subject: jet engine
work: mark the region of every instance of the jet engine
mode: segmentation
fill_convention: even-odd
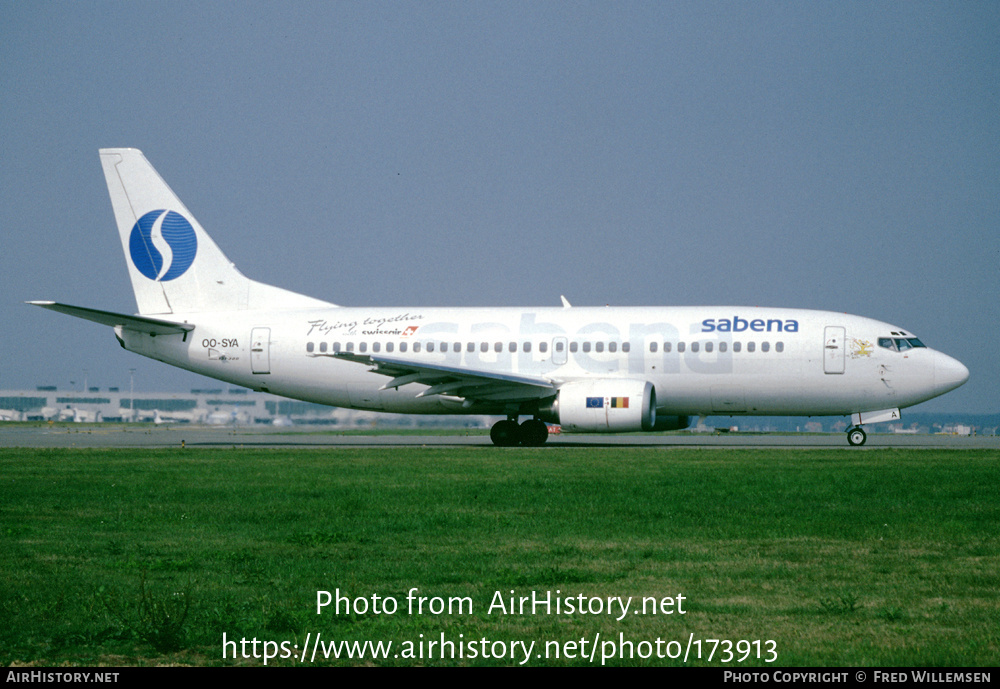
[[[556,397],[542,415],[546,419],[559,423],[564,430],[574,432],[628,432],[653,430],[656,424],[656,402],[654,386],[649,381],[621,379],[594,379],[569,382],[561,386]]]

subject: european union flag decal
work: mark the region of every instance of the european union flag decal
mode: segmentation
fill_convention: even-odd
[[[603,408],[604,404],[604,397],[586,397],[586,408]]]

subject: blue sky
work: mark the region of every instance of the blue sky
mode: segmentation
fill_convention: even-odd
[[[966,386],[917,410],[997,412],[1000,366],[1000,5],[994,2],[608,3],[276,3],[0,2],[0,172],[1,388],[59,385],[125,386],[134,367],[137,388],[186,390],[207,380],[122,351],[108,329],[21,304],[42,298],[130,313],[135,308],[97,154],[100,147],[139,147],[238,267],[254,278],[345,305],[558,305],[562,293],[575,304],[668,305],[721,304],[786,306],[846,311],[894,323],[966,363],[972,374]]]

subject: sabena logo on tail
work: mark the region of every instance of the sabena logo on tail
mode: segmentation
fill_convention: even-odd
[[[160,282],[171,281],[183,275],[193,264],[197,251],[197,239],[196,234],[190,222],[178,212],[165,209],[161,209],[148,212],[141,217],[132,228],[129,240],[129,251],[131,259],[137,270],[148,279]]]

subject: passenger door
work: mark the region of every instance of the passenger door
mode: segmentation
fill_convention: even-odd
[[[824,372],[827,374],[843,374],[845,370],[845,344],[846,332],[844,327],[840,326],[826,326],[824,333]]]
[[[269,357],[269,346],[270,328],[264,327],[257,327],[252,329],[251,336],[251,369],[253,374],[270,374]]]

